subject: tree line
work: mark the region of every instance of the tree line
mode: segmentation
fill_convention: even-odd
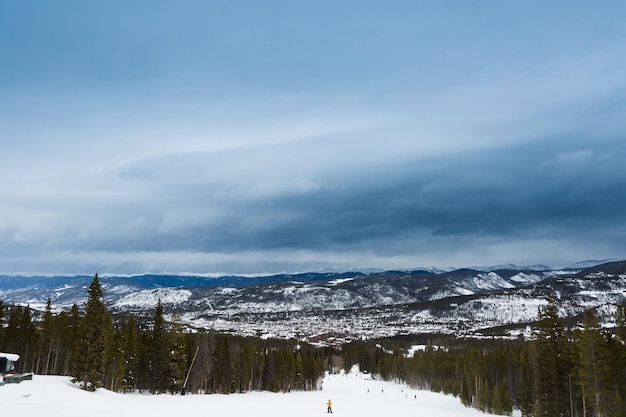
[[[94,390],[99,387],[121,392],[138,390],[153,393],[180,393],[184,390],[190,393],[237,393],[258,390],[281,391],[318,389],[318,381],[323,377],[329,357],[328,352],[291,340],[267,340],[211,332],[185,333],[177,314],[169,322],[165,320],[163,305],[158,301],[150,328],[142,328],[133,315],[114,321],[103,302],[103,293],[97,274],[87,290],[87,301],[82,309],[75,305],[67,312],[53,313],[50,299],[39,320],[34,320],[32,309],[18,305],[5,306],[0,300],[0,350],[21,355],[15,369],[19,372],[32,372],[43,375],[70,375],[86,390]],[[195,356],[194,367],[190,367]]]
[[[595,314],[588,310],[579,324],[568,329],[558,315],[557,302],[551,294],[546,294],[547,305],[539,309],[536,328],[531,339],[505,340],[501,339],[479,340],[440,339],[410,357],[406,355],[409,343],[398,338],[353,342],[343,347],[343,362],[346,369],[358,363],[361,370],[379,375],[382,379],[402,381],[415,388],[431,390],[456,396],[467,406],[495,414],[511,415],[514,408],[520,410],[523,417],[626,417],[624,401],[626,397],[626,308],[617,306],[614,329],[602,329]]]

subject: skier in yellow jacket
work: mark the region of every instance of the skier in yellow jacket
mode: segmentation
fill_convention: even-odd
[[[332,408],[332,401],[329,399],[327,403],[327,413],[333,413]]]

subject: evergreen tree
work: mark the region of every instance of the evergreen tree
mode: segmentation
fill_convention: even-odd
[[[239,373],[238,377],[239,381],[239,385],[238,392],[242,392],[251,391],[255,373],[254,366],[254,351],[253,347],[250,343],[246,343],[240,348],[239,355],[240,359],[239,366]]]
[[[154,385],[154,376],[152,372],[151,359],[152,351],[151,353],[152,345],[152,331],[144,331],[138,334],[137,355],[136,378],[137,376],[136,387],[139,391],[147,390],[152,392]]]
[[[491,411],[495,414],[504,415],[511,415],[513,411],[509,393],[505,385],[497,385],[494,389]]]
[[[85,309],[85,316],[81,323],[79,330],[80,337],[76,352],[77,373],[74,377],[81,382],[81,389],[93,391],[104,384],[105,366],[107,347],[107,340],[112,328],[112,322],[102,300],[103,293],[97,273],[88,289],[88,298]]]
[[[8,323],[5,333],[5,350],[19,355],[20,359],[16,365],[17,372],[31,372],[35,371],[35,366],[38,349],[38,341],[39,335],[36,327],[32,321],[31,311],[29,306],[24,307],[17,305],[10,307]]]
[[[170,392],[175,393],[180,392],[183,384],[187,366],[187,339],[185,335],[179,314],[175,311],[172,315],[171,327],[169,331],[170,353],[169,370],[170,368],[170,384],[168,388]]]
[[[149,388],[152,393],[165,393],[170,386],[171,375],[170,362],[170,341],[168,332],[163,314],[164,310],[161,300],[159,299],[156,307],[152,331],[150,335],[149,356],[149,371],[150,383]]]
[[[70,317],[67,312],[62,311],[54,317],[54,331],[56,335],[55,347],[55,351],[51,366],[53,375],[68,375],[69,358],[76,339],[70,336],[71,327],[70,322]]]
[[[616,390],[620,395],[620,400],[626,397],[626,308],[622,305],[618,305],[615,315],[616,328],[615,331],[615,339],[613,342],[613,348],[615,381]]]
[[[619,391],[616,391],[615,394],[614,404],[613,411],[609,416],[612,417],[626,417],[626,404],[625,404],[621,395]]]
[[[65,368],[67,374],[74,375],[77,380],[79,378],[81,366],[80,364],[81,360],[81,355],[78,353],[82,346],[81,336],[82,322],[83,318],[77,305],[73,303],[69,316],[69,327],[66,336],[69,336],[68,344],[69,348],[69,353],[67,357],[67,362]]]
[[[535,360],[534,343],[527,343],[521,353],[520,366],[520,374],[521,378],[518,393],[518,405],[521,411],[522,416],[527,417],[532,416],[535,399],[535,378],[534,374]]]
[[[43,316],[41,328],[41,341],[36,369],[39,374],[48,375],[51,371],[51,361],[53,350],[54,326],[53,320],[54,320],[52,312],[51,299],[48,298]]]
[[[593,311],[589,310],[584,313],[583,330],[577,333],[578,337],[577,344],[579,356],[578,381],[583,393],[584,407],[593,410],[594,417],[608,417],[613,408],[615,400],[614,392],[611,388],[611,379],[612,375],[610,363],[610,356],[605,338],[602,334],[598,320]]]
[[[126,371],[125,366],[125,360],[123,338],[122,332],[120,328],[114,329],[114,331],[107,344],[105,372],[105,387],[110,390],[114,391],[118,391],[122,389],[123,382]]]
[[[568,416],[570,411],[568,389],[568,377],[571,368],[563,324],[558,315],[558,306],[554,297],[549,293],[545,296],[548,303],[544,308],[539,308],[539,315],[538,330],[536,336],[536,350],[535,387],[536,387],[535,408],[534,414],[538,417],[547,417]]]
[[[7,326],[5,332],[5,338],[2,346],[2,350],[14,353],[19,353],[16,349],[20,342],[18,339],[22,337],[22,333],[20,330],[21,319],[22,313],[22,307],[18,305],[16,306],[12,306],[9,310],[8,321]]]
[[[202,333],[195,335],[194,339],[195,345],[199,348],[195,364],[190,375],[190,379],[186,388],[186,392],[200,392],[207,393],[211,392],[210,380],[212,371],[212,358],[211,358],[215,340],[215,336],[214,332]]]
[[[251,373],[252,374],[250,388],[258,390],[263,389],[262,383],[265,370],[265,357],[266,355],[264,350],[258,347],[256,349],[252,348],[253,350],[252,368]]]
[[[231,392],[232,371],[229,338],[226,336],[220,336],[218,339],[213,356],[213,391],[219,393],[226,393]]]
[[[124,392],[131,391],[135,389],[137,385],[138,339],[136,324],[134,318],[131,316],[128,321],[121,324],[121,333],[124,358],[124,377],[120,389]]]

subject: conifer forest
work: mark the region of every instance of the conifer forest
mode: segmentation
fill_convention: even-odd
[[[29,306],[0,304],[0,351],[20,354],[16,371],[70,376],[87,391],[102,387],[119,392],[139,391],[153,393],[223,394],[265,390],[277,392],[320,389],[324,372],[349,371],[353,365],[377,378],[405,383],[412,387],[453,395],[467,406],[495,414],[509,415],[517,408],[524,417],[626,417],[626,308],[619,306],[615,316],[616,327],[609,330],[600,327],[597,317],[589,310],[580,321],[567,326],[559,317],[557,302],[551,294],[546,294],[547,304],[539,309],[532,338],[506,339],[461,339],[443,335],[407,335],[375,340],[354,341],[339,348],[317,348],[301,341],[238,336],[210,331],[187,332],[175,315],[170,321],[165,320],[163,306],[158,302],[148,325],[132,316],[112,318],[103,302],[103,294],[97,274],[88,289],[86,304],[54,314],[50,300],[44,313],[36,321]],[[409,346],[422,343],[426,348],[408,354]]]

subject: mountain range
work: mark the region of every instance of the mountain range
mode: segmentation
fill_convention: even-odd
[[[626,261],[586,261],[564,268],[551,268],[542,266],[524,267],[505,265],[494,267],[466,268],[447,271],[425,268],[403,271],[371,271],[315,272],[248,276],[232,275],[148,274],[125,276],[106,275],[98,277],[105,293],[104,300],[111,314],[121,316],[130,313],[149,321],[160,299],[171,319],[179,320],[190,329],[212,329],[246,335],[293,337],[323,333],[331,330],[355,337],[372,337],[399,334],[448,333],[460,336],[495,336],[518,337],[536,320],[539,306],[545,305],[546,292],[553,293],[558,300],[561,318],[572,325],[586,309],[594,309],[605,326],[611,326],[616,305],[626,302]],[[55,310],[67,310],[75,303],[81,308],[87,297],[87,289],[94,276],[14,276],[0,275],[0,299],[5,305],[13,303],[28,305],[36,311],[42,311],[49,297]]]

